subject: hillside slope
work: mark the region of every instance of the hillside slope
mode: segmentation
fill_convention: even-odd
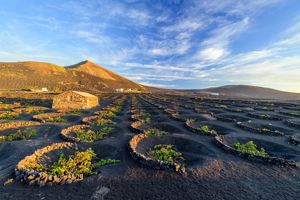
[[[0,89],[20,90],[21,89],[40,89],[44,87],[49,89],[70,90],[81,90],[93,92],[111,91],[117,88],[122,88],[126,89],[131,88],[142,89],[146,89],[145,87],[131,81],[109,70],[90,61],[85,61],[75,65],[66,67],[61,67],[51,63],[35,62],[18,62],[12,63],[4,62],[0,62]]]
[[[294,93],[281,91],[273,89],[255,86],[245,85],[225,85],[227,86],[216,87],[204,89],[194,90],[184,90],[191,95],[211,95],[212,93],[219,94],[219,97],[232,98],[242,98],[263,99],[272,99],[293,100],[299,100],[300,98],[300,94],[298,93]]]

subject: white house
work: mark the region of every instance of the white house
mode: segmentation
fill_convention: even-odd
[[[117,92],[123,93],[124,91],[124,89],[122,88],[117,88],[116,91]]]
[[[211,92],[210,95],[215,96],[219,96],[220,94],[216,92]]]

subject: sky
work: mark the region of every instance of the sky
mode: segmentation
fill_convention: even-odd
[[[2,0],[0,10],[0,61],[4,62],[25,61],[38,61],[49,62],[64,66],[72,65],[84,60],[90,60],[116,72],[134,81],[151,86],[168,88],[191,89],[241,84],[267,87],[294,92],[300,92],[300,0],[143,0],[49,0],[45,1],[37,0]]]

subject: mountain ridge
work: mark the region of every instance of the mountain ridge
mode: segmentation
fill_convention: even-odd
[[[157,88],[143,85],[134,82],[108,69],[89,60],[86,60],[72,65],[63,67],[55,64],[44,62],[27,61],[17,62],[0,62],[0,89],[4,90],[40,89],[45,87],[52,91],[57,90],[59,91],[72,90],[84,91],[92,93],[107,92],[112,92],[119,88],[132,89],[156,93],[174,94],[195,96],[204,97],[240,98],[263,99],[275,99],[296,100],[300,100],[300,93],[292,93],[263,87],[247,85],[227,85],[219,87],[215,87],[202,89],[193,89],[187,90],[171,89]]]
[[[23,62],[0,62],[0,76],[1,74],[0,85],[1,89],[17,90],[26,89],[40,89],[45,87],[51,89],[59,88],[61,90],[83,90],[91,92],[112,91],[118,88],[122,88],[127,89],[132,88],[146,90],[146,87],[134,82],[90,61],[85,61],[69,66],[64,67],[50,63],[29,61],[25,61]]]

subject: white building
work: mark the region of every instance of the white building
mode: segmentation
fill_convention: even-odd
[[[48,92],[48,89],[46,88],[42,88],[42,92]]]
[[[124,89],[122,88],[117,88],[116,91],[117,92],[123,93],[124,91]]]
[[[215,92],[211,92],[210,95],[215,96],[219,96],[220,94]]]

